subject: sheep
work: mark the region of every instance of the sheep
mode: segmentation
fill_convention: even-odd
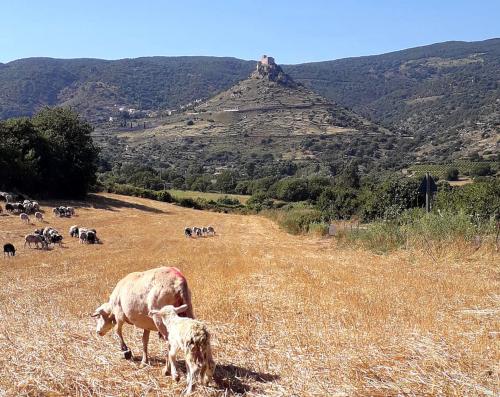
[[[75,211],[73,207],[67,207],[66,209],[67,213],[68,213],[72,216],[75,215]]]
[[[192,229],[188,227],[187,226],[184,230],[184,233],[185,237],[192,237]]]
[[[58,208],[53,208],[53,209],[52,211],[54,216],[60,216],[60,213]]]
[[[12,212],[14,211],[14,207],[13,204],[9,203],[6,203],[5,208],[6,211],[8,212]]]
[[[59,246],[63,246],[62,245],[63,236],[57,233],[52,233],[49,238],[49,242],[50,242],[53,244],[59,244]]]
[[[14,245],[10,243],[5,243],[3,249],[4,247],[4,259],[6,255],[7,257],[11,256],[15,256],[16,249],[15,249]]]
[[[184,352],[187,368],[187,379],[188,385],[184,392],[185,395],[191,394],[195,380],[199,377],[201,381],[204,385],[208,385],[213,375],[215,364],[212,355],[210,343],[210,335],[206,327],[202,322],[186,317],[180,317],[178,314],[188,310],[188,305],[184,304],[178,307],[167,305],[159,310],[150,310],[149,315],[156,323],[160,318],[168,333],[168,341],[169,347],[167,369],[170,367],[172,377],[177,381],[180,379],[177,371],[176,355],[179,350]]]
[[[79,232],[79,241],[81,244],[86,243],[87,243],[87,230],[85,229],[80,229]]]
[[[202,230],[203,235],[207,235],[208,231],[207,227],[203,227]]]
[[[79,233],[79,227],[78,225],[74,225],[69,228],[69,233],[71,237],[78,237]]]
[[[207,229],[207,234],[211,234],[211,235],[215,236],[216,233],[214,228],[212,226],[208,226]]]
[[[25,222],[26,223],[30,223],[30,219],[28,215],[29,214],[23,213],[21,213],[19,217],[20,217],[20,220]]]
[[[34,216],[35,216],[36,220],[41,221],[39,222],[43,221],[43,215],[42,213],[37,211]]]
[[[36,234],[29,234],[25,236],[25,241],[24,246],[25,248],[27,243],[30,248],[31,248],[31,243],[34,243],[37,248],[39,247],[39,244],[41,244],[43,250],[48,248],[48,244],[44,237],[42,235]]]
[[[92,230],[88,230],[87,233],[87,243],[90,244],[95,244],[97,240],[96,233]]]

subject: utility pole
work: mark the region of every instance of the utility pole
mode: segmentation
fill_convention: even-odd
[[[428,213],[430,212],[431,198],[431,190],[430,177],[429,172],[426,172],[426,212]]]

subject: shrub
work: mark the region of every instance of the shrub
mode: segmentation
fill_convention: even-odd
[[[476,177],[488,176],[493,174],[493,172],[490,165],[488,164],[479,164],[474,167],[471,171],[471,176]]]
[[[318,198],[317,207],[321,212],[325,219],[348,219],[357,211],[357,193],[355,190],[341,186],[325,189]]]
[[[276,183],[276,198],[280,200],[295,202],[305,200],[309,197],[307,184],[306,180],[302,179],[292,178],[286,178],[281,180]]]
[[[191,198],[183,198],[178,201],[180,206],[190,208],[201,210],[203,208],[198,201]]]
[[[459,171],[457,168],[451,168],[447,170],[446,176],[446,180],[451,181],[458,181]]]
[[[294,208],[286,210],[274,210],[266,211],[264,214],[276,221],[283,229],[292,234],[304,234],[309,232],[310,224],[318,224],[322,223],[322,217],[320,212],[314,209],[306,208]]]
[[[155,198],[159,201],[171,203],[174,201],[171,195],[168,191],[164,190],[162,190],[157,192],[157,198]]]

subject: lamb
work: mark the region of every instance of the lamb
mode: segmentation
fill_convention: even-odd
[[[28,223],[30,222],[30,219],[28,215],[29,214],[23,213],[20,214],[20,219],[25,222]]]
[[[87,233],[88,233],[86,229],[80,229],[79,232],[79,236],[78,234],[79,239],[79,243],[83,244],[88,242],[88,237]]]
[[[35,216],[36,220],[41,221],[43,221],[43,215],[42,213],[37,211],[36,213],[35,211]]]
[[[150,310],[149,315],[156,323],[159,318],[168,331],[168,341],[169,347],[167,369],[170,368],[172,376],[177,382],[179,379],[179,375],[177,371],[176,355],[179,350],[184,352],[187,368],[187,379],[188,385],[184,392],[185,395],[190,395],[193,389],[195,380],[199,378],[203,385],[208,385],[214,373],[215,365],[212,355],[210,343],[210,335],[206,327],[202,322],[186,317],[180,317],[178,314],[188,310],[188,305],[184,304],[178,307],[167,305],[159,310]]]
[[[16,249],[15,249],[14,245],[10,243],[6,243],[5,245],[4,243],[4,257],[7,256],[7,257],[11,256],[15,256]]]
[[[79,227],[78,225],[74,225],[69,228],[69,233],[71,237],[78,237],[79,235]]]

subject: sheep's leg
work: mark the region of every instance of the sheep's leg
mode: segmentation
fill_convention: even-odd
[[[118,321],[117,326],[116,332],[119,338],[120,338],[121,350],[123,352],[125,360],[126,359],[130,359],[132,358],[132,354],[130,350],[125,343],[123,338],[122,329],[124,323],[122,321]]]
[[[148,364],[148,344],[149,340],[150,332],[149,330],[144,329],[142,338],[143,348],[143,355],[140,367],[143,367]]]
[[[176,350],[172,348],[169,349],[168,358],[168,365],[170,366],[172,378],[176,380],[177,381],[179,381],[180,377],[178,373],[176,359]]]
[[[187,372],[188,370],[187,377],[187,381],[188,385],[183,393],[184,395],[188,395],[192,393],[194,387],[194,383],[197,378],[199,377],[200,373],[200,368],[194,361],[194,357],[193,359],[192,355],[188,354],[186,356]]]
[[[210,347],[208,347],[205,353],[205,360],[203,365],[201,369],[200,378],[201,383],[205,385],[208,385],[212,378],[214,373],[215,365]]]

